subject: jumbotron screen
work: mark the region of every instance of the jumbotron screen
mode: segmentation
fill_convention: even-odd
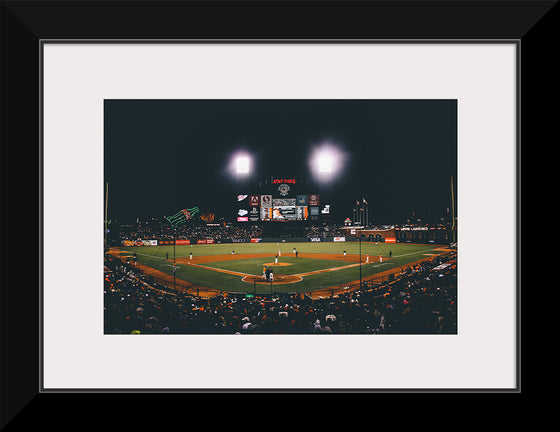
[[[276,221],[295,221],[318,220],[320,214],[325,214],[325,208],[329,209],[328,204],[324,209],[320,209],[320,198],[318,194],[301,194],[293,192],[294,187],[290,180],[274,180],[268,194],[251,195],[249,194],[240,194],[236,196],[237,208],[237,221],[241,222]]]

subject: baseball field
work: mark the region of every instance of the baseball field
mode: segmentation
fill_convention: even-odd
[[[168,286],[173,282],[173,265],[174,253],[176,262],[175,277],[176,290],[210,294],[220,291],[251,294],[288,293],[317,293],[321,291],[346,288],[359,282],[361,273],[362,280],[386,280],[390,274],[419,261],[430,259],[447,251],[444,246],[394,243],[390,244],[362,242],[360,253],[360,242],[301,242],[295,243],[282,242],[278,243],[244,243],[176,245],[174,249],[172,245],[112,248],[110,253],[123,259],[137,257],[137,265],[144,273],[152,276],[159,281],[166,281]],[[263,271],[267,268],[273,270],[273,280],[264,280]]]

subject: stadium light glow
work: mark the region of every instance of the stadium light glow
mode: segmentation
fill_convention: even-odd
[[[249,172],[250,165],[250,161],[248,157],[246,156],[238,156],[236,159],[236,173],[239,174],[248,174]]]
[[[331,173],[333,170],[333,163],[334,165],[333,157],[331,154],[325,153],[327,154],[319,154],[317,157],[317,164],[318,172],[321,173]]]
[[[231,154],[228,170],[233,177],[238,178],[248,177],[251,173],[253,168],[253,160],[252,156],[248,153],[244,151],[239,151],[232,155]]]
[[[329,182],[336,178],[340,173],[344,164],[345,158],[345,153],[330,142],[325,142],[313,148],[310,156],[309,163],[310,170],[317,181],[322,182]]]

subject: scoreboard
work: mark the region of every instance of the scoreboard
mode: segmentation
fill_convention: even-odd
[[[317,194],[305,194],[297,191],[295,179],[272,179],[271,184],[266,193],[256,194],[238,194],[236,197],[237,209],[237,213],[236,217],[238,222],[281,221],[295,221],[318,220],[320,214],[325,214],[324,210],[329,208],[328,204],[325,208],[320,209],[320,196]]]

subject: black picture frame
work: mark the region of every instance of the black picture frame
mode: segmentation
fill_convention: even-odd
[[[558,91],[551,53],[558,48],[557,41],[558,10],[557,1],[407,1],[305,1],[296,3],[279,1],[245,2],[230,1],[180,2],[13,1],[1,1],[2,109],[2,240],[1,338],[1,426],[29,426],[33,420],[33,414],[48,398],[41,390],[41,302],[42,260],[41,237],[42,180],[41,176],[42,156],[39,143],[41,139],[41,91],[40,81],[42,40],[125,40],[134,41],[199,39],[268,41],[272,40],[353,41],[475,41],[479,43],[508,40],[517,40],[520,55],[517,67],[522,76],[517,86],[523,96],[518,102],[518,237],[518,360],[517,389],[493,391],[521,393],[521,300],[521,238],[521,160],[529,164],[535,161],[521,147],[522,138],[528,143],[548,141],[554,130],[554,113],[541,107],[543,95],[554,98]],[[449,392],[435,389],[407,389],[400,392]],[[486,389],[469,390],[456,389],[460,392],[494,392]],[[30,276],[30,270],[39,270],[35,277]],[[239,389],[232,392],[252,392]]]

